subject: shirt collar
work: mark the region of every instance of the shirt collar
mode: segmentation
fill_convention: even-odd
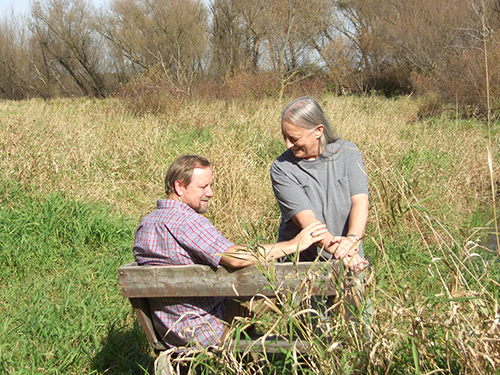
[[[182,202],[176,200],[170,199],[163,199],[161,200],[157,200],[157,209],[172,209],[172,208],[190,212],[195,213],[197,212],[194,210],[188,205]]]

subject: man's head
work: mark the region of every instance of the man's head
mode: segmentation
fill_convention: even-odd
[[[213,192],[211,188],[212,182],[212,174],[209,161],[203,157],[191,155],[185,155],[176,159],[167,171],[165,179],[165,190],[168,198],[175,199],[187,204],[198,213],[205,213],[208,209],[209,199],[213,196]]]

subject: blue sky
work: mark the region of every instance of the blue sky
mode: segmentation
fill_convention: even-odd
[[[0,18],[8,13],[10,14],[11,9],[13,9],[15,15],[23,14],[29,12],[30,5],[33,0],[0,0]],[[108,2],[108,0],[90,0],[95,4],[93,5],[99,6]],[[39,0],[42,2],[45,0]]]
[[[25,13],[29,12],[30,5],[33,0],[0,0],[0,18],[3,18],[4,15],[9,14],[13,8],[15,15],[25,14]],[[98,7],[102,5],[106,4],[111,0],[91,0],[93,4]],[[207,4],[209,0],[202,0],[203,3]],[[45,0],[38,0],[43,3]]]

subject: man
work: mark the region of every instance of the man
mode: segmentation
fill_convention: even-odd
[[[143,219],[135,234],[134,255],[138,265],[178,265],[203,264],[216,268],[221,265],[236,268],[245,267],[256,262],[255,256],[246,251],[245,247],[233,244],[212,226],[208,219],[200,214],[207,212],[212,194],[212,174],[209,161],[203,157],[188,155],[177,158],[167,171],[165,182],[166,200],[158,200],[156,210]],[[224,329],[225,307],[225,298],[213,297],[170,298],[150,298],[150,304],[155,328],[168,348],[178,348],[191,344],[205,347],[218,344],[222,337]],[[258,249],[266,260],[276,259],[305,249],[324,238],[326,227],[318,222],[307,227],[290,241],[265,245]]]

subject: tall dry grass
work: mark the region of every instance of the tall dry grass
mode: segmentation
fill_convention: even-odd
[[[365,251],[373,262],[373,273],[367,275],[367,292],[373,303],[372,343],[363,342],[361,329],[335,315],[323,336],[342,350],[324,348],[315,358],[312,373],[467,373],[494,372],[500,368],[499,311],[497,257],[483,245],[492,220],[490,181],[486,148],[488,130],[483,122],[444,117],[419,120],[417,104],[405,98],[353,97],[324,96],[320,101],[337,132],[360,146],[369,177],[371,206]],[[279,125],[280,113],[287,101],[268,99],[256,101],[200,101],[172,102],[171,109],[161,116],[134,117],[116,100],[59,99],[50,101],[0,102],[0,179],[20,181],[25,187],[44,193],[63,191],[75,198],[109,203],[114,210],[125,213],[137,220],[154,208],[156,199],[163,197],[163,176],[168,166],[179,154],[194,153],[205,156],[212,161],[215,174],[215,195],[208,217],[230,239],[244,244],[257,236],[269,240],[275,238],[279,221],[279,212],[273,196],[268,172],[270,164],[284,149]],[[494,176],[498,176],[498,136],[493,125],[492,148]],[[231,363],[236,372],[244,359],[225,352],[226,362],[212,356],[211,363]],[[283,315],[291,319],[293,309],[285,303]],[[271,368],[274,364],[266,362],[259,369]]]
[[[77,198],[108,202],[116,209],[139,218],[154,206],[154,200],[163,197],[163,177],[168,165],[181,153],[196,153],[208,157],[214,164],[216,193],[210,217],[231,236],[241,236],[240,221],[246,220],[256,223],[262,218],[271,229],[265,235],[274,236],[279,214],[270,187],[268,169],[272,160],[285,149],[281,137],[279,123],[280,111],[287,102],[271,99],[256,101],[228,101],[173,103],[171,111],[165,116],[136,117],[129,115],[115,100],[63,99],[48,101],[34,99],[26,102],[2,102],[0,108],[2,115],[0,134],[2,178],[17,180],[42,191],[62,190]],[[336,97],[330,96],[323,99],[324,108],[339,135],[360,145],[368,171],[373,211],[378,210],[385,226],[406,223],[408,216],[403,207],[402,191],[411,192],[425,201],[424,205],[446,222],[458,227],[481,205],[487,202],[489,181],[485,148],[484,126],[480,122],[460,121],[455,127],[455,121],[445,118],[417,122],[415,103],[405,99],[391,100],[376,98]]]

